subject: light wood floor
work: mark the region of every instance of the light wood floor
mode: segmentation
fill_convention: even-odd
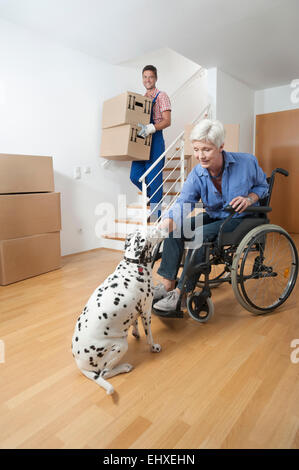
[[[118,393],[109,397],[104,390],[81,374],[74,361],[70,349],[73,330],[76,320],[91,293],[115,267],[122,255],[111,250],[95,250],[86,253],[64,257],[62,269],[4,287],[0,287],[1,310],[0,317],[0,339],[5,343],[5,363],[0,363],[0,448],[149,448],[299,448],[299,365],[291,362],[291,341],[299,336],[298,287],[283,307],[272,315],[255,317],[241,307],[234,298],[231,286],[225,285],[213,291],[215,314],[209,323],[200,325],[191,319],[164,320],[154,317],[152,324],[154,339],[162,345],[162,353],[150,354],[143,334],[139,341],[129,336],[129,349],[124,361],[134,364],[134,371],[110,379]]]

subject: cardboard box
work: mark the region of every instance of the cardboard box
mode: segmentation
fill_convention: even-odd
[[[54,177],[52,157],[18,155],[4,154],[0,154],[0,194],[44,192],[50,192],[54,191]]]
[[[61,228],[60,193],[53,192],[51,193],[12,194],[6,195],[0,195],[0,240],[5,240],[22,237],[51,232],[58,232]]]
[[[0,241],[0,285],[5,285],[35,276],[61,267],[60,236],[60,232],[53,232],[26,237]]]
[[[102,130],[101,149],[101,157],[111,160],[127,161],[138,160],[149,160],[152,135],[150,135],[145,139],[136,135],[140,130],[139,126],[129,124]]]
[[[130,92],[126,92],[104,102],[102,116],[102,128],[104,129],[125,124],[150,124],[150,119],[152,103],[152,99],[136,93]]]

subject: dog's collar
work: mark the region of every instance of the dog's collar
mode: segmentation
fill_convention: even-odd
[[[147,258],[138,259],[134,259],[126,257],[124,257],[124,260],[130,263],[139,264],[145,265],[152,262],[152,258],[151,257]]]

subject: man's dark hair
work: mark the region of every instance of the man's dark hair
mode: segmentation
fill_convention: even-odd
[[[148,70],[154,72],[156,79],[157,77],[157,68],[155,66],[151,65],[147,65],[143,68],[142,73],[142,74],[146,71]]]

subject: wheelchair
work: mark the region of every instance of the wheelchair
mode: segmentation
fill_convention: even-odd
[[[216,240],[212,242],[204,242],[205,262],[196,264],[194,262],[196,250],[192,252],[183,282],[183,287],[175,311],[167,312],[158,311],[153,303],[152,309],[154,314],[162,317],[173,318],[183,318],[184,314],[181,308],[182,299],[185,292],[186,284],[189,277],[196,275],[199,279],[193,292],[187,292],[187,311],[191,318],[198,322],[204,323],[210,319],[214,313],[211,290],[225,283],[231,284],[237,301],[252,314],[259,315],[271,312],[283,304],[289,297],[296,283],[298,272],[298,255],[296,247],[290,235],[282,227],[270,223],[267,215],[271,210],[270,203],[276,172],[287,177],[289,172],[281,168],[276,168],[267,180],[269,187],[268,196],[260,201],[260,206],[252,206],[245,209],[248,214],[233,232],[224,232],[225,225],[235,216],[236,212],[230,205],[225,208],[229,215],[222,223]],[[154,248],[152,267],[161,257],[161,243]]]

